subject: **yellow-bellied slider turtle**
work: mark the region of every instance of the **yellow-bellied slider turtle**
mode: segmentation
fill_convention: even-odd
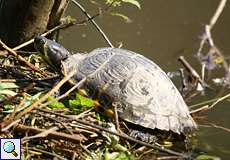
[[[61,62],[66,73],[75,70],[77,71],[71,80],[77,82],[86,77],[88,77],[84,85],[92,90],[95,90],[111,100],[109,105],[117,107],[119,117],[123,119],[146,128],[154,129],[156,128],[161,130],[172,131],[179,134],[182,133],[186,133],[190,132],[197,127],[197,126],[190,114],[188,108],[181,95],[177,89],[161,68],[152,61],[141,55],[128,50],[117,48],[100,48],[94,50],[88,54],[76,54],[72,55],[63,47],[59,44],[51,40],[46,39],[45,37],[37,36],[35,39],[35,48],[49,59],[54,64],[59,66]]]

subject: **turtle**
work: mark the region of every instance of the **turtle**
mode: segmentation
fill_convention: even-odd
[[[60,44],[54,41],[41,36],[36,36],[34,40],[35,48],[51,63],[57,68],[61,66],[64,74],[68,74],[72,71],[76,71],[74,75],[71,79],[74,84],[85,78],[86,80],[83,85],[89,93],[89,95],[96,94],[102,99],[104,99],[98,102],[105,108],[116,107],[119,118],[147,129],[157,129],[165,131],[171,131],[177,134],[185,134],[192,133],[198,126],[190,114],[189,110],[179,91],[164,71],[156,64],[151,60],[142,55],[126,49],[108,47],[95,49],[88,53],[80,53],[72,54]]]

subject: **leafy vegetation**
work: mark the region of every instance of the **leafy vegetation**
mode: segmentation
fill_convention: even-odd
[[[140,5],[139,0],[105,0],[105,3],[110,6],[113,7],[113,8],[122,6],[124,4],[129,4],[134,6],[138,8],[139,9],[141,9],[141,3]],[[111,10],[110,15],[115,16],[122,18],[126,22],[128,23],[131,22],[131,19],[126,15],[117,11],[112,11]]]
[[[106,0],[106,4],[111,5],[114,7],[121,6],[123,2],[124,3],[127,3],[135,6],[139,9],[141,9],[141,6],[138,0]]]
[[[36,100],[39,98],[42,93],[43,92],[39,92],[33,95],[31,95],[27,93],[22,94],[18,94],[17,91],[19,88],[19,86],[14,83],[4,82],[6,83],[2,82],[4,83],[0,83],[0,101],[4,102],[4,104],[3,109],[4,107],[3,113],[12,113],[14,111],[15,107],[17,107],[17,111],[20,111],[24,109],[30,105]],[[19,102],[21,103],[17,104],[14,104],[11,102],[12,101],[7,99],[9,98],[10,100],[10,96],[11,97],[16,97]]]
[[[70,110],[77,111],[83,111],[84,108],[89,108],[93,107],[94,102],[93,101],[92,99],[79,95],[81,94],[76,94],[76,99],[72,100],[69,100],[69,106]]]
[[[47,106],[51,108],[53,109],[56,108],[65,108],[65,105],[63,103],[56,101],[52,103]],[[56,99],[52,96],[49,96],[47,100],[50,101]]]
[[[135,158],[135,156],[129,152],[127,151],[123,151],[119,150],[115,151],[111,151],[111,147],[107,148],[109,147],[105,147],[101,148],[98,148],[95,152],[90,155],[87,156],[86,160],[131,160]]]
[[[199,155],[198,158],[197,156],[195,160],[221,160],[221,158],[214,156],[207,155],[203,154],[205,155]]]

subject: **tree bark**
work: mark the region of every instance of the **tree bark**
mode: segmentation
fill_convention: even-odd
[[[0,39],[10,47],[14,47],[32,38],[36,35],[43,33],[47,29],[59,23],[60,19],[63,15],[69,0],[1,0],[0,3]]]

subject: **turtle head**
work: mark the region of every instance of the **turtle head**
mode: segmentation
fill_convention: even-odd
[[[61,63],[61,61],[67,59],[70,54],[63,46],[56,42],[48,39],[42,36],[36,36],[34,39],[34,44],[35,48],[50,65],[57,67],[59,67]]]

